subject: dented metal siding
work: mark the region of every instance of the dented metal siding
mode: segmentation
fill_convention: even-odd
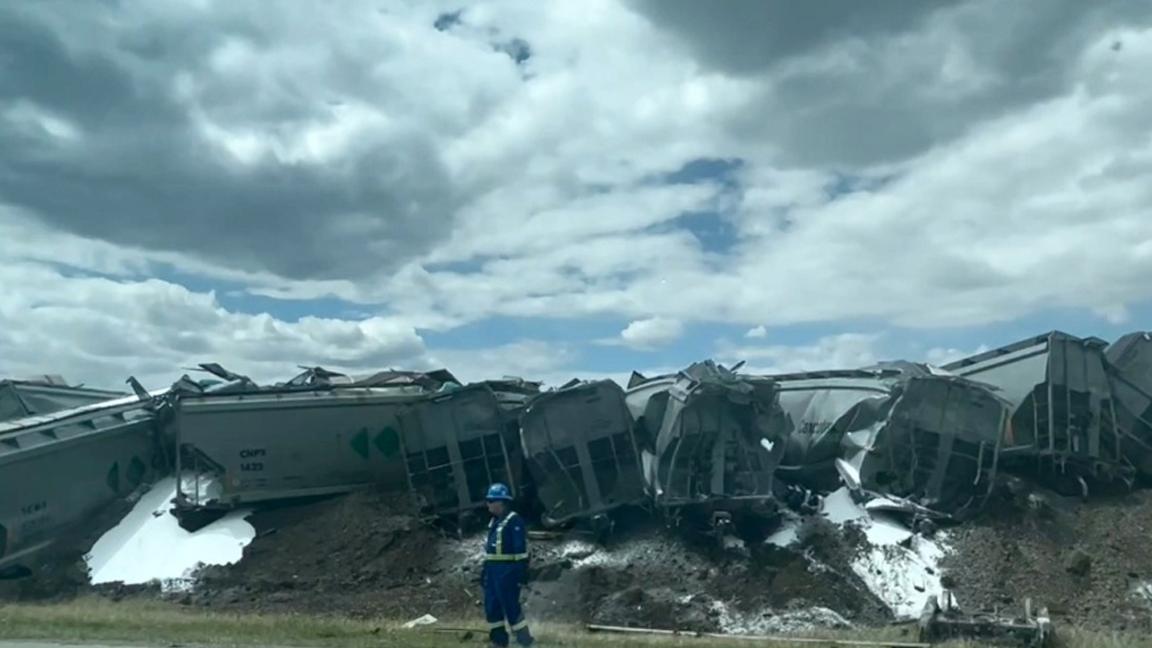
[[[862,453],[857,466],[862,482],[873,490],[912,499],[925,506],[951,512],[967,508],[975,499],[990,492],[997,468],[1001,437],[1011,407],[982,387],[957,379],[922,376],[910,378],[902,384],[885,424],[879,428],[875,444],[879,451]]]
[[[627,408],[623,390],[613,381],[599,381],[566,388],[544,394],[532,401],[521,418],[521,437],[527,465],[537,489],[537,495],[545,509],[545,521],[549,524],[562,523],[576,517],[591,516],[625,505],[645,501],[647,493],[633,429],[633,420]]]
[[[674,384],[667,388],[667,400],[655,447],[654,490],[657,503],[670,506],[729,499],[768,499],[772,497],[774,471],[784,450],[783,442],[787,433],[783,416],[775,397],[775,387],[769,382],[753,383],[708,363],[700,363],[681,373]],[[638,384],[632,389],[647,396],[645,411],[659,398],[646,385]],[[770,443],[771,451],[760,444],[764,439]]]
[[[520,484],[519,468],[522,456],[515,419],[508,416],[494,393],[487,385],[477,384],[422,398],[404,410],[401,416],[402,444],[408,478],[412,489],[425,497],[435,510],[442,513],[462,512],[483,506],[488,486],[494,482],[506,483],[515,490]]]
[[[835,488],[838,478],[834,465],[842,453],[842,443],[846,433],[873,425],[881,411],[881,404],[891,397],[891,387],[879,379],[875,372],[848,371],[844,372],[825,372],[771,377],[777,384],[779,403],[785,415],[788,434],[784,453],[777,469],[781,477],[809,487],[826,490]],[[873,407],[861,407],[871,402]]]

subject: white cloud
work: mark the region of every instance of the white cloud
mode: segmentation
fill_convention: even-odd
[[[258,3],[128,4],[131,22],[96,3],[70,13],[35,4],[1,9],[2,17],[44,46],[42,60],[0,69],[0,193],[22,209],[0,212],[0,240],[21,242],[3,249],[7,341],[0,359],[19,369],[119,373],[116,363],[147,376],[202,352],[283,377],[278,366],[316,357],[336,363],[427,362],[416,328],[442,331],[490,317],[615,317],[632,322],[613,343],[648,349],[675,344],[689,323],[714,320],[749,328],[743,344],[726,349],[772,366],[859,364],[873,347],[848,335],[797,348],[757,343],[776,325],[860,321],[919,327],[989,324],[1053,308],[1089,310],[1112,324],[1128,321],[1128,309],[1152,297],[1152,184],[1151,99],[1152,34],[1144,11],[1066,2],[1027,10],[991,0],[958,0],[942,10],[905,13],[802,10],[780,39],[765,39],[745,13],[770,10],[753,2],[719,14],[672,2],[473,2],[447,32],[432,28],[437,15],[455,4],[364,1],[269,15]],[[157,263],[275,297],[338,296],[377,316],[361,322],[305,318],[296,323],[226,311],[212,295],[140,279],[157,273]],[[529,373],[582,371],[581,350],[524,340],[503,359],[487,350],[432,356]],[[669,186],[666,176],[695,158],[742,160],[730,179]],[[730,242],[705,243],[682,220],[685,213],[716,214],[732,227]],[[519,65],[498,47],[517,37],[533,52]],[[98,281],[32,263],[62,264],[122,279]]]
[[[0,263],[0,284],[21,287],[0,294],[0,366],[0,376],[58,373],[73,381],[105,386],[120,386],[130,373],[152,388],[172,383],[186,367],[213,360],[260,380],[286,380],[297,371],[296,364],[318,364],[334,369],[375,369],[389,366],[426,367],[424,343],[406,322],[377,316],[359,321],[305,317],[292,323],[266,315],[230,312],[221,306],[213,293],[197,293],[175,284],[157,280],[123,281],[89,277],[66,277],[50,267],[26,263]]]
[[[683,324],[677,320],[662,318],[650,318],[631,322],[620,334],[620,342],[626,346],[640,350],[650,350],[669,345],[679,339],[684,333]]]
[[[747,362],[741,372],[750,373],[775,374],[822,370],[853,369],[873,364],[882,359],[878,355],[878,346],[882,336],[877,334],[848,333],[820,338],[811,344],[794,346],[782,345],[755,346],[751,345],[736,345],[722,339],[718,345],[717,358],[722,362],[729,365],[742,361]]]
[[[577,316],[608,313],[682,320],[774,325],[870,318],[911,327],[961,326],[994,323],[1053,308],[1095,309],[1116,314],[1115,305],[1152,299],[1152,287],[1143,279],[1152,269],[1152,187],[1142,180],[1152,169],[1152,142],[1135,135],[1152,128],[1152,117],[1142,108],[1152,97],[1138,72],[1152,63],[1152,30],[1102,34],[1078,58],[1073,71],[1082,81],[1057,97],[970,127],[964,136],[901,165],[870,171],[853,191],[832,195],[837,175],[817,169],[784,173],[768,164],[749,161],[738,176],[746,191],[738,215],[738,244],[726,255],[707,254],[689,232],[620,234],[576,239],[547,252],[514,253],[471,274],[429,273],[418,287],[401,273],[382,291],[390,298],[425,309],[449,311],[464,319],[496,314]],[[1126,44],[1118,52],[1110,46],[1118,40]],[[581,266],[584,255],[595,262]]]

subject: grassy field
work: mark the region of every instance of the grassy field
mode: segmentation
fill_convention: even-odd
[[[321,648],[361,648],[391,646],[399,648],[429,648],[448,645],[483,645],[485,638],[476,621],[440,625],[478,628],[473,632],[441,633],[431,629],[405,630],[398,623],[331,619],[306,616],[247,616],[202,612],[156,602],[112,602],[101,599],[84,599],[62,604],[0,606],[0,639],[51,640],[78,642],[134,643],[167,646],[174,644],[194,644],[218,646],[309,646]],[[535,629],[545,646],[586,647],[704,646],[708,647],[764,645],[807,647],[833,643],[761,642],[685,637],[641,637],[585,633],[581,628],[546,626]],[[1152,648],[1152,638],[1065,631],[1059,645],[1071,648],[1132,648],[1138,646]],[[824,638],[915,642],[914,634],[904,634],[900,627],[846,634],[824,634]]]

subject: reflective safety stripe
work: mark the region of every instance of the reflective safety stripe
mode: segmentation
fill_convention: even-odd
[[[494,554],[486,556],[486,561],[497,562],[512,562],[522,560],[526,560],[529,558],[529,554],[525,553],[519,554]]]
[[[504,555],[503,539],[503,535],[505,528],[509,521],[513,519],[517,514],[512,510],[499,524],[496,530],[496,548],[495,555],[498,556]]]
[[[489,629],[503,629],[505,625],[504,620],[496,622],[489,622]]]
[[[514,633],[525,629],[528,627],[528,623],[526,619],[510,627]]]

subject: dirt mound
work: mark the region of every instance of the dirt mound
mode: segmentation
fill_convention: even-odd
[[[592,619],[595,624],[682,630],[698,632],[721,632],[720,612],[713,599],[706,594],[679,595],[670,588],[657,588],[647,589],[633,587],[609,596],[600,604]]]
[[[890,616],[847,566],[852,549],[829,533],[814,533],[796,550],[696,542],[664,527],[658,519],[635,522],[602,545],[576,533],[549,540],[532,540],[532,580],[525,592],[526,609],[531,619],[575,623],[589,622],[712,631],[729,631],[779,618],[828,619],[828,625],[883,623]],[[203,569],[195,591],[174,595],[183,603],[238,611],[314,613],[356,617],[414,618],[428,613],[443,619],[480,618],[482,595],[478,580],[483,558],[483,533],[457,538],[445,534],[419,512],[418,502],[375,493],[362,492],[328,500],[264,510],[249,518],[258,531],[239,564]],[[811,609],[833,612],[804,616]]]
[[[257,531],[257,537],[245,550],[243,559],[234,565],[202,569],[197,589],[180,597],[183,602],[251,611],[290,611],[358,617],[381,616],[400,618],[427,614],[446,615],[471,613],[478,599],[475,584],[469,583],[465,572],[447,573],[441,565],[441,547],[450,540],[422,515],[417,500],[370,492],[357,492],[332,500],[275,508],[254,513],[249,519]]]
[[[1048,606],[1054,619],[1092,628],[1152,630],[1152,492],[1139,491],[1129,495],[1083,501],[1040,492],[1029,493],[1002,502],[979,519],[950,531],[954,553],[943,562],[961,607],[973,610],[1021,610],[1026,596],[1037,604]]]

